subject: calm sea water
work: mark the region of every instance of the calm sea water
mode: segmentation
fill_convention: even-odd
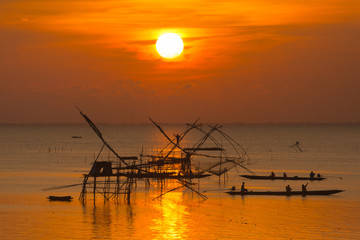
[[[301,188],[301,184],[307,182],[243,180],[238,174],[248,174],[244,169],[232,169],[229,173],[229,179],[225,182],[217,177],[212,177],[201,180],[199,190],[209,198],[205,201],[190,192],[183,189],[166,194],[161,200],[153,200],[159,193],[155,187],[149,190],[139,187],[131,197],[131,204],[127,205],[120,201],[118,205],[113,202],[105,203],[99,197],[94,205],[92,200],[83,205],[77,200],[80,190],[80,186],[45,192],[41,189],[54,186],[81,183],[82,173],[88,172],[102,145],[97,137],[87,125],[0,125],[0,239],[240,239],[360,239],[360,124],[272,124],[268,125],[226,125],[221,129],[242,145],[252,159],[247,167],[258,174],[269,174],[271,170],[280,175],[284,171],[291,175],[306,176],[312,170],[329,178],[320,182],[309,182],[308,189],[342,189],[347,191],[333,196],[284,197],[280,196],[229,196],[222,191],[233,186],[239,186],[245,181],[248,189],[255,190],[283,190],[288,183],[295,190]],[[153,125],[99,125],[104,137],[119,154],[125,156],[155,151],[166,143],[165,139]],[[76,199],[71,202],[50,202],[45,198],[49,195],[71,195]],[[163,125],[164,129],[171,135],[182,132],[186,127],[180,125]],[[197,135],[184,139],[184,146],[191,146]],[[289,148],[298,140],[303,152],[299,152],[296,148]],[[107,151],[100,158],[106,160],[114,157]],[[198,163],[204,168],[211,163]],[[72,138],[72,136],[82,136],[82,138]],[[227,146],[225,139],[222,143]]]

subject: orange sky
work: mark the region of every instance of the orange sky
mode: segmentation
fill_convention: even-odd
[[[337,0],[281,1],[277,0],[213,1],[153,1],[35,0],[0,0],[0,123],[23,123],[84,122],[75,107],[77,105],[96,122],[121,123],[133,123],[148,122],[148,116],[159,122],[191,122],[200,117],[203,122],[360,122],[360,82],[360,2],[356,0]],[[174,60],[165,60],[157,54],[155,47],[157,37],[164,32],[176,32],[183,38],[185,47],[182,55]]]

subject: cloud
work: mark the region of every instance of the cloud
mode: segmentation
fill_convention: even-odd
[[[360,10],[355,0],[346,2],[331,0],[325,3],[320,1],[310,4],[299,1],[284,2],[278,1],[198,1],[183,1],[172,4],[165,4],[161,1],[52,1],[5,1],[0,10],[0,77],[2,93],[0,97],[0,122],[43,121],[77,121],[79,116],[72,113],[74,105],[81,105],[93,112],[101,121],[116,122],[146,121],[148,115],[154,115],[167,121],[176,121],[204,117],[212,121],[232,122],[237,121],[349,121],[360,119],[355,103],[360,101],[357,91],[360,87],[358,65],[360,55],[358,45],[360,41],[359,22],[355,17]],[[179,59],[172,61],[163,61],[153,48],[157,37],[162,31],[177,31],[182,33],[185,44],[185,50]],[[341,114],[335,115],[335,108],[341,109]],[[335,106],[329,110],[328,105]]]
[[[186,90],[184,91],[190,90],[196,87],[196,84],[192,83],[188,83],[184,85],[181,87],[181,90]]]

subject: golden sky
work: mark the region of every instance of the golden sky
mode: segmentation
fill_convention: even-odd
[[[153,1],[33,0],[0,0],[0,123],[65,122],[83,122],[74,105],[78,106],[96,122],[123,123],[148,122],[148,116],[160,122],[191,122],[199,117],[205,122],[360,122],[360,82],[360,2],[356,0],[336,0],[282,1],[278,0],[212,1]],[[161,58],[155,48],[156,39],[165,32],[174,32],[181,36],[184,42],[184,51],[178,58],[171,60]]]

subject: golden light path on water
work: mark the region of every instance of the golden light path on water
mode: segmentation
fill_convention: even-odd
[[[45,200],[45,196],[39,201],[39,193],[14,196],[15,195],[2,195],[0,214],[0,229],[4,239],[135,239],[239,239],[299,239],[358,239],[360,231],[359,226],[360,216],[352,214],[359,211],[359,202],[347,200],[343,201],[335,197],[326,198],[278,197],[230,197],[212,193],[206,202],[192,197],[190,193],[173,192],[166,195],[161,201],[152,201],[153,193],[135,194],[132,205],[108,203],[103,204],[101,198],[95,207],[90,201],[84,207],[77,201],[69,202],[49,202]],[[27,204],[23,203],[24,196]]]

